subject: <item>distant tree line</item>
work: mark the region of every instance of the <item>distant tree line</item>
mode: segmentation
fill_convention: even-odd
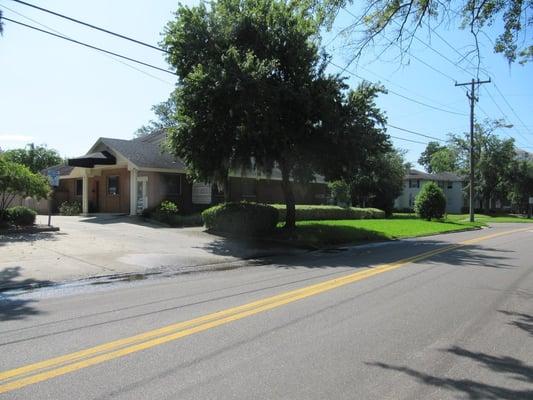
[[[501,120],[491,121],[487,120],[482,123],[476,122],[474,132],[475,192],[477,200],[476,208],[488,211],[496,207],[496,202],[504,203],[509,202],[514,209],[521,212],[527,211],[529,197],[533,195],[533,160],[520,160],[517,156],[517,151],[513,138],[503,139],[494,134],[497,129],[508,129]],[[429,173],[448,172],[454,172],[466,178],[469,173],[469,152],[470,144],[469,135],[450,134],[447,143],[430,142],[418,161]],[[465,190],[469,191],[469,185],[465,185]]]

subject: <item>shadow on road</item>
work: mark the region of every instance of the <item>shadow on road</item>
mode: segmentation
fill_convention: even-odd
[[[0,271],[0,321],[16,320],[41,313],[31,305],[35,300],[24,299],[18,298],[11,294],[2,294],[3,291],[17,287],[22,284],[25,287],[40,287],[49,285],[53,282],[48,281],[29,279],[18,281],[15,280],[20,274],[21,267],[8,267]]]
[[[426,386],[432,386],[452,391],[458,392],[469,399],[506,400],[510,400],[533,399],[533,390],[512,389],[512,384],[508,387],[503,387],[480,382],[470,379],[461,379],[437,376],[405,366],[399,366],[378,362],[368,362],[367,365],[374,367],[378,367],[385,370],[400,372],[413,378],[420,383]],[[460,347],[455,346],[443,351],[456,356],[466,358],[475,361],[485,368],[495,372],[505,374],[507,378],[529,383],[533,380],[533,365],[529,365],[522,361],[513,357],[503,356],[497,356],[480,352],[473,352]]]
[[[528,333],[533,337],[533,315],[523,313],[508,311],[500,310],[498,311],[508,316],[515,317],[514,321],[509,322],[509,324],[518,328]],[[533,377],[530,378],[533,380]]]
[[[10,243],[23,242],[50,241],[56,241],[58,236],[67,235],[62,232],[41,232],[39,233],[12,233],[5,235],[0,235],[0,247],[6,245]]]
[[[396,366],[389,364],[376,362],[366,364],[384,369],[403,373],[415,379],[420,383],[427,386],[432,386],[458,392],[470,399],[499,400],[529,400],[533,398],[533,391],[527,390],[516,390],[483,383],[468,379],[456,379],[436,376],[415,370],[411,368],[403,366]]]

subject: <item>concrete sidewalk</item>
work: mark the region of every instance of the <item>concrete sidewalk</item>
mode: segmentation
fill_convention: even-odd
[[[169,228],[145,222],[135,217],[102,215],[93,217],[76,217],[52,216],[52,224],[61,228],[60,232],[50,232],[38,234],[23,234],[16,236],[0,237],[0,290],[8,287],[35,286],[108,275],[163,272],[174,271],[189,267],[232,262],[250,258],[256,258],[268,255],[300,252],[300,250],[254,242],[245,242],[219,237],[205,233],[202,228]],[[47,216],[39,216],[37,223],[47,223]]]

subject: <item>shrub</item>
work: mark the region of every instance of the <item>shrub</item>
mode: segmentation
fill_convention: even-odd
[[[446,198],[442,189],[434,182],[429,182],[424,185],[416,197],[415,201],[414,210],[419,217],[429,220],[433,218],[439,219],[444,216],[446,208]]]
[[[158,213],[166,215],[173,215],[178,214],[179,210],[177,205],[173,202],[169,201],[162,201],[158,209]]]
[[[296,205],[296,221],[311,220],[332,220],[355,219],[380,219],[385,217],[385,212],[375,208],[360,208],[352,207],[344,208],[337,206],[311,205]],[[281,204],[272,204],[279,211],[279,220],[283,221],[285,217],[285,205]]]
[[[78,201],[64,201],[59,207],[60,214],[66,216],[73,216],[78,215],[82,212],[81,203]]]
[[[6,208],[2,210],[0,210],[0,229],[3,229],[9,227],[10,222],[10,218],[9,213]]]
[[[8,209],[13,200],[15,194],[21,197],[28,197],[45,198],[49,195],[50,187],[46,178],[40,174],[32,173],[26,166],[5,160],[4,157],[0,157],[0,210]]]
[[[239,234],[260,234],[269,232],[274,230],[278,221],[278,210],[272,206],[261,204],[244,202],[238,203],[224,203],[210,208],[202,212],[202,217],[207,229],[220,232]]]
[[[351,204],[350,187],[346,182],[341,180],[330,182],[327,184],[331,194],[331,198],[334,204],[343,207],[347,207]]]
[[[11,207],[11,208],[7,209],[9,215],[9,219],[14,225],[23,226],[30,226],[34,224],[36,217],[37,213],[33,210],[27,207],[21,206]]]

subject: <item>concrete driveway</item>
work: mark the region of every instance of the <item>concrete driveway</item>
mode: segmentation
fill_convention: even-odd
[[[201,228],[169,228],[145,222],[135,217],[101,215],[93,217],[78,217],[52,216],[52,224],[61,228],[59,232],[52,232],[14,236],[0,237],[0,288],[46,284],[101,276],[131,273],[143,273],[177,272],[190,267],[232,262],[247,258],[251,258],[288,251],[287,249],[275,248],[258,243],[230,240],[208,234]],[[47,216],[39,216],[37,223],[46,223]]]

